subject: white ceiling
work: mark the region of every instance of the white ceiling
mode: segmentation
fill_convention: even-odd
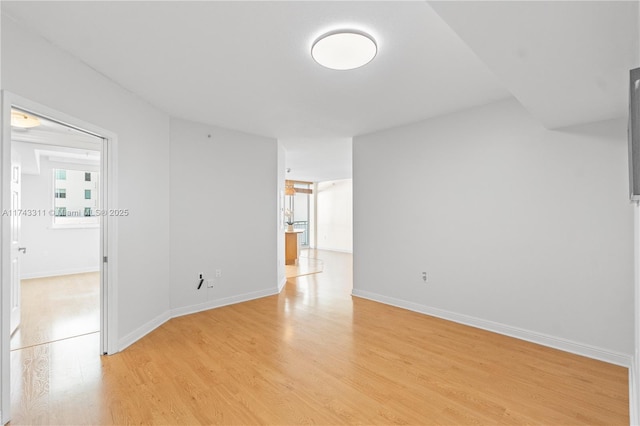
[[[495,74],[519,101],[548,128],[557,128],[621,117],[628,113],[629,70],[640,65],[639,1],[632,1],[472,2],[431,2],[433,7]]]
[[[37,144],[67,146],[81,149],[96,150],[100,149],[102,140],[101,138],[58,122],[49,119],[38,115],[39,125],[31,128],[24,128],[12,127],[11,132],[11,141],[25,142]]]
[[[305,181],[318,182],[343,179],[348,179],[352,177],[352,138],[297,138],[295,139],[285,139],[281,140],[287,151],[286,166],[288,171],[286,175],[286,179]]]
[[[59,146],[53,146],[17,141],[12,141],[12,151],[20,160],[22,174],[31,175],[40,175],[41,171],[41,162],[43,158],[53,162],[81,165],[100,166],[100,152],[98,151]]]
[[[12,150],[12,156],[16,155],[20,160],[22,174],[39,175],[41,160],[43,158],[61,163],[67,163],[100,166],[100,149],[102,140],[98,137],[83,132],[40,116],[40,126],[26,129],[13,127],[11,132]]]
[[[627,70],[638,65],[638,2],[367,2],[269,2],[170,1],[148,2],[62,2],[2,1],[2,11],[172,116],[281,139],[293,158],[297,156],[300,164],[334,168],[341,159],[332,149],[348,138],[514,96],[546,126],[555,127],[619,117],[626,113]],[[369,65],[352,71],[334,71],[320,67],[310,57],[311,42],[326,31],[349,26],[369,32],[378,41],[379,53]],[[339,178],[352,171],[342,163],[341,169],[324,175],[317,171],[308,173]],[[305,146],[313,154],[301,160]]]

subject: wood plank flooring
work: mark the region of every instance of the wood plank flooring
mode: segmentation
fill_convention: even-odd
[[[321,259],[318,258],[318,250],[312,249],[302,249],[296,265],[285,265],[285,272],[286,278],[292,278],[322,272],[324,263]]]
[[[627,369],[351,296],[351,255],[323,251],[324,272],[288,280],[282,294],[173,319],[121,353],[99,358],[97,334],[12,351],[14,424],[271,424],[282,425],[315,424],[459,424],[623,425],[629,423]]]
[[[99,272],[77,274],[21,280],[21,322],[20,326],[11,338],[10,346],[12,350],[68,338],[99,331],[100,327],[100,283]]]

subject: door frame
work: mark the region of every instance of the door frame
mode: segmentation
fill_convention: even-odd
[[[21,319],[21,302],[18,303],[18,309],[14,309],[15,306],[14,301],[16,296],[13,292],[17,292],[17,299],[21,301],[21,268],[20,270],[21,260],[20,248],[21,242],[21,216],[11,215],[9,220],[11,232],[9,245],[10,255],[10,334],[12,335],[20,325]],[[10,187],[11,209],[20,209],[22,205],[21,186],[22,188],[22,170],[20,160],[17,155],[15,157],[12,149],[11,154]],[[17,190],[17,200],[14,196]],[[16,238],[12,235],[15,230]],[[15,224],[10,222],[15,221]]]
[[[0,124],[2,129],[0,147],[0,161],[2,165],[2,172],[0,176],[0,185],[2,196],[0,204],[0,211],[10,210],[11,131],[10,120],[11,107],[14,106],[83,131],[93,134],[102,138],[100,170],[101,176],[101,202],[102,210],[116,209],[118,205],[117,190],[117,138],[116,134],[104,129],[33,101],[21,97],[3,89]],[[100,353],[104,355],[118,352],[117,295],[117,266],[118,260],[117,221],[115,216],[101,216],[100,229],[100,273],[101,277],[100,302]],[[11,389],[10,366],[10,248],[9,243],[10,227],[9,216],[1,216],[0,238],[1,236],[0,255],[1,274],[0,303],[2,315],[0,321],[0,424],[4,424],[10,420],[10,395]]]

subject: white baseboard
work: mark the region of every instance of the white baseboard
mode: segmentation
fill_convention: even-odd
[[[21,279],[26,279],[41,278],[58,276],[69,275],[84,273],[95,272],[100,272],[100,266],[95,266],[93,267],[72,268],[68,269],[51,271],[38,272],[23,274],[21,274]]]
[[[272,289],[267,289],[256,291],[219,299],[213,300],[198,304],[172,309],[163,313],[125,336],[118,341],[118,346],[120,352],[148,334],[166,322],[173,318],[191,314],[220,307],[278,294],[279,292]]]
[[[617,365],[629,368],[632,366],[632,356],[556,337],[474,317],[456,313],[374,293],[353,288],[352,295],[378,302],[429,315],[462,324],[505,335],[538,344]]]
[[[278,291],[276,292],[280,293],[286,284],[288,278],[284,277],[283,278],[279,284],[278,287]]]
[[[153,319],[139,327],[135,330],[125,336],[118,341],[118,350],[121,351],[137,341],[157,328],[166,322],[171,318],[168,311],[159,315]]]
[[[266,289],[264,290],[256,291],[219,299],[213,300],[198,304],[178,308],[170,309],[171,318],[174,318],[216,308],[248,301],[277,294],[279,293],[272,289]]]

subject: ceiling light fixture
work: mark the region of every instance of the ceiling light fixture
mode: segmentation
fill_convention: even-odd
[[[11,126],[19,128],[31,128],[39,126],[41,124],[39,118],[28,114],[18,110],[12,109],[11,112]]]
[[[336,70],[348,70],[358,68],[370,62],[377,55],[377,45],[374,39],[369,35],[363,32],[354,30],[340,30],[327,33],[318,38],[312,45],[311,54],[314,60],[324,67]]]

